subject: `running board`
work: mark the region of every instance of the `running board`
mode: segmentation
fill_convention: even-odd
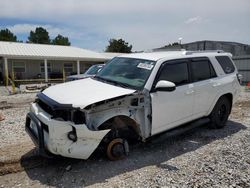
[[[206,124],[210,122],[210,119],[206,117],[207,118],[203,118],[187,123],[180,126],[166,131],[153,136],[150,138],[155,137],[162,136],[166,137],[170,137],[182,134],[188,131],[198,127],[202,125]]]

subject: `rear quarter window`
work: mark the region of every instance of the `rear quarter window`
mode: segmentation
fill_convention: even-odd
[[[235,68],[233,64],[231,59],[227,56],[217,56],[215,57],[221,66],[224,72],[227,74],[233,73],[235,70]]]
[[[192,78],[193,82],[195,82],[205,80],[216,77],[217,76],[215,72],[213,67],[208,59],[202,59],[196,58],[198,59],[193,59],[191,65]]]

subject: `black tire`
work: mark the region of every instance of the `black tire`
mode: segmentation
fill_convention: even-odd
[[[221,97],[217,102],[213,109],[213,110],[210,115],[210,121],[211,119],[210,127],[213,128],[219,129],[224,127],[225,126],[231,111],[231,103],[227,97]]]

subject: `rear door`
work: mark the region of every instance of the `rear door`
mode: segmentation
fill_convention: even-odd
[[[191,59],[190,67],[191,71],[192,80],[194,88],[194,99],[195,97],[194,104],[194,118],[203,117],[201,116],[207,115],[206,114],[214,100],[217,94],[217,91],[220,86],[219,82],[217,82],[218,79],[214,69],[210,61],[207,57],[203,57],[201,58],[195,58]]]
[[[190,120],[192,117],[193,109],[194,93],[193,86],[190,82],[189,68],[187,60],[175,60],[173,61],[164,63],[159,70],[156,77],[152,88],[154,88],[157,82],[161,80],[171,81],[176,84],[176,90],[169,92],[163,91],[151,92],[152,114],[152,135],[168,130]]]

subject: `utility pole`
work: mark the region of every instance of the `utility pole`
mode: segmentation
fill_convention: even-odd
[[[180,48],[182,48],[182,43],[181,43],[183,38],[181,37],[178,39],[179,41]]]

